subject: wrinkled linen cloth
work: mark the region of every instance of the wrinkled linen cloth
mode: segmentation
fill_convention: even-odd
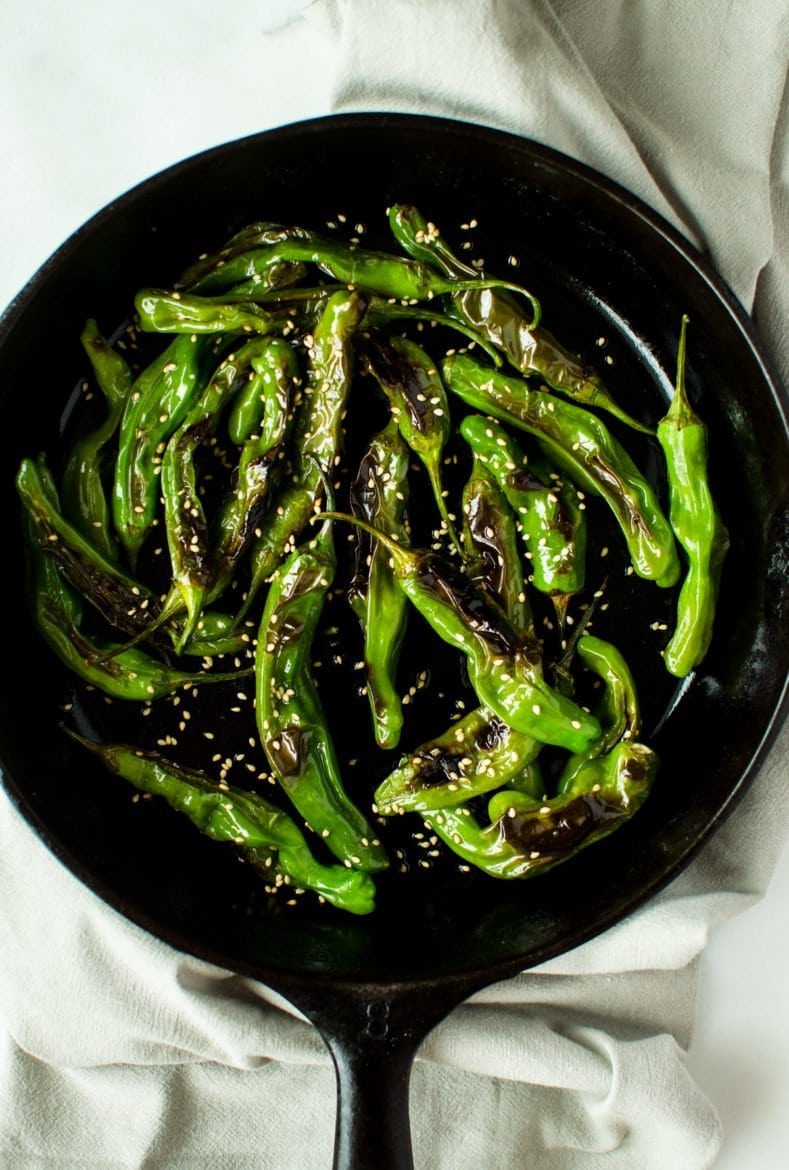
[[[429,112],[471,120],[533,137],[589,163],[638,194],[705,250],[755,319],[774,362],[786,371],[787,260],[786,8],[772,0],[688,6],[673,0],[595,3],[590,0],[365,0],[318,0],[307,14],[332,43],[336,73],[333,109]],[[328,1055],[314,1028],[267,988],[171,950],[106,907],[57,862],[4,798],[0,801],[0,1004],[0,1164],[8,1170],[84,1167],[102,1169],[323,1170],[331,1164],[335,1083]],[[419,1051],[412,1078],[412,1126],[417,1170],[699,1170],[712,1164],[721,1141],[717,1115],[683,1067],[693,1025],[698,960],[712,927],[752,904],[764,890],[789,826],[788,737],[785,733],[735,814],[680,877],[646,907],[600,937],[554,961],[478,993],[437,1027]],[[260,54],[278,51],[275,32]]]

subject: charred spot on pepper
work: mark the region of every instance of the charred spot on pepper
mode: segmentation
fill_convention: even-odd
[[[269,738],[265,744],[266,752],[284,785],[296,782],[303,774],[308,759],[308,733],[298,727],[289,727],[277,732],[276,737]]]
[[[510,738],[511,730],[498,716],[494,715],[484,723],[475,736],[474,741],[475,747],[482,751],[490,751],[502,745]]]
[[[425,553],[421,559],[420,569],[415,575],[415,579],[421,589],[437,598],[442,603],[451,605],[465,620],[471,630],[504,654],[510,655],[519,647],[519,637],[502,612],[493,605],[473,582],[449,562],[435,554]]]
[[[429,380],[425,371],[409,361],[392,347],[385,346],[376,339],[371,337],[364,349],[364,358],[370,371],[381,384],[387,386],[395,386],[401,391],[402,401],[408,412],[410,420],[415,430],[425,431],[432,411],[426,391],[430,389]]]
[[[568,853],[575,849],[597,830],[608,827],[627,816],[627,809],[608,794],[588,792],[577,796],[558,808],[551,809],[549,813],[515,811],[515,816],[505,815],[496,823],[501,837],[520,851],[527,853],[535,852],[541,855]]]

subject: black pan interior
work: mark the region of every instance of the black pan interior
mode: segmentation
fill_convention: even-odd
[[[787,433],[785,407],[754,343],[745,315],[693,250],[631,197],[588,170],[540,146],[500,133],[436,119],[372,115],[325,119],[262,134],[198,156],[143,184],[98,215],[54,256],[7,314],[0,343],[1,494],[4,524],[5,696],[0,717],[0,748],[9,791],[50,846],[94,890],[135,921],[175,945],[234,969],[268,977],[290,972],[363,981],[407,981],[528,966],[575,945],[621,918],[668,880],[728,812],[760,761],[776,725],[789,657],[786,612]],[[415,820],[395,829],[409,871],[382,882],[378,911],[366,920],[352,920],[306,900],[295,908],[265,897],[254,874],[154,802],[132,803],[130,789],[108,775],[59,731],[63,702],[76,703],[68,718],[91,733],[114,739],[139,727],[139,719],[73,687],[38,638],[28,620],[13,474],[22,455],[61,450],[60,420],[86,369],[77,338],[89,315],[108,333],[128,317],[133,294],[143,285],[168,286],[186,264],[255,218],[321,227],[343,213],[345,237],[364,224],[364,243],[391,249],[384,209],[393,201],[413,201],[457,243],[469,237],[492,272],[513,273],[507,257],[518,256],[517,276],[540,294],[546,322],[569,346],[601,366],[618,401],[654,423],[660,416],[673,375],[680,315],[691,315],[688,383],[710,432],[714,485],[732,542],[723,583],[715,643],[702,669],[679,689],[661,668],[651,620],[669,621],[673,596],[626,575],[613,531],[609,563],[592,554],[589,579],[609,573],[608,610],[597,624],[632,660],[642,690],[646,736],[663,762],[648,804],[622,832],[535,881],[508,885],[460,872],[455,862],[436,859],[427,870]],[[360,799],[387,769],[359,740],[367,709],[345,664],[332,673],[331,658],[355,636],[340,623],[339,643],[325,642],[325,693],[350,696],[329,706],[342,760],[361,759],[349,772]],[[442,728],[451,709],[438,691],[463,687],[456,664],[418,628],[403,667],[405,677],[425,665],[418,652],[430,644],[431,685],[413,703],[406,732],[410,744]],[[233,728],[233,688],[206,692],[196,707],[196,724]],[[375,397],[358,393],[350,448],[377,419]],[[649,442],[617,431],[659,485],[660,470]],[[184,749],[195,764],[211,756],[196,734]],[[464,235],[459,226],[474,219],[480,226]],[[604,510],[593,514],[606,533]]]

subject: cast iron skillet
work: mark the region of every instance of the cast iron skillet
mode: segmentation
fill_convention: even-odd
[[[333,1054],[339,1085],[335,1166],[400,1170],[411,1165],[407,1110],[409,1069],[414,1052],[430,1028],[474,990],[569,950],[620,920],[664,887],[728,814],[762,762],[781,720],[788,655],[786,544],[789,449],[785,403],[759,352],[747,316],[702,256],[639,201],[586,167],[533,142],[463,123],[408,116],[360,115],[320,119],[268,132],[206,152],[148,180],[97,215],[50,259],[8,311],[0,335],[1,486],[7,548],[2,584],[4,630],[7,688],[0,721],[0,747],[8,792],[51,849],[96,893],[132,920],[179,949],[262,981],[286,996],[316,1024]],[[509,254],[520,257],[519,273],[543,298],[546,320],[570,345],[599,359],[620,402],[654,421],[660,416],[672,377],[680,314],[691,314],[689,386],[710,428],[716,491],[733,541],[723,584],[715,644],[702,668],[680,689],[659,668],[649,617],[670,615],[670,599],[616,571],[609,586],[611,630],[638,671],[645,709],[645,735],[662,757],[660,777],[645,808],[619,833],[534,882],[507,884],[461,874],[448,862],[382,884],[379,909],[370,919],[352,920],[306,901],[294,910],[264,898],[254,875],[154,802],[132,806],[129,793],[59,732],[60,706],[69,685],[27,620],[13,475],[21,455],[58,450],[60,419],[70,391],[86,372],[77,337],[88,315],[109,332],[126,318],[137,287],[170,284],[183,265],[248,222],[261,217],[320,228],[339,211],[367,227],[367,242],[390,248],[383,210],[393,201],[413,201],[448,231],[476,217],[490,270],[504,272]],[[80,697],[71,717],[88,734],[119,736],[125,716]],[[343,759],[353,752],[366,715],[363,706],[335,710],[333,719]],[[433,685],[409,734],[436,731],[447,717]],[[221,723],[228,698],[215,692],[202,710]],[[650,444],[633,442],[639,461],[660,479]],[[432,666],[439,680],[447,664],[438,651]],[[196,742],[185,748],[199,762]]]

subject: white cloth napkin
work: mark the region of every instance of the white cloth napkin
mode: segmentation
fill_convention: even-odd
[[[776,362],[786,368],[787,245],[787,192],[785,80],[787,12],[773,1],[687,5],[678,0],[514,2],[490,0],[322,0],[308,14],[336,43],[335,108],[421,111],[464,117],[534,137],[590,163],[639,194],[703,246],[757,320]],[[266,988],[172,951],[107,908],[60,866],[3,797],[0,809],[0,1014],[8,1032],[0,1060],[0,1165],[11,1170],[94,1168],[98,1170],[253,1170],[323,1170],[331,1164],[334,1088],[329,1059],[315,1031]],[[713,1162],[720,1140],[718,1119],[682,1065],[693,1024],[698,957],[713,926],[751,904],[763,892],[789,825],[786,733],[733,817],[678,880],[644,909],[606,934],[549,964],[481,992],[438,1027],[421,1048],[413,1074],[412,1121],[417,1170],[701,1170]],[[278,52],[275,32],[260,54]]]

